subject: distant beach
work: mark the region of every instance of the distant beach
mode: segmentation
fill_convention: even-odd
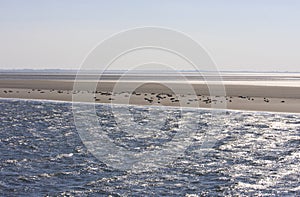
[[[122,74],[114,73],[104,74],[98,82],[96,75],[88,74],[80,77],[75,83],[79,83],[83,87],[93,87],[96,83],[98,88],[92,89],[79,89],[74,88],[74,82],[77,76],[73,73],[62,73],[64,74],[42,72],[44,73],[1,72],[0,77],[0,97],[7,98],[44,99],[48,100],[77,101],[105,103],[145,105],[156,105],[190,107],[211,108],[220,108],[240,110],[266,111],[281,112],[289,112],[300,113],[300,74],[272,73],[221,73],[222,81],[213,81],[215,77],[209,74],[203,76],[193,73],[184,73],[187,80],[177,80],[176,76],[169,73],[162,73],[158,75],[153,74],[141,74],[139,73],[127,75],[121,79]],[[224,87],[225,92],[209,91],[215,87],[217,88]],[[192,87],[195,92],[186,91],[186,87]],[[83,95],[81,100],[76,100],[79,95]],[[117,84],[120,88],[115,88]],[[176,90],[174,94],[174,87]]]

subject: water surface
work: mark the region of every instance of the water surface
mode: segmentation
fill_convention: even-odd
[[[198,131],[193,142],[181,156],[166,166],[153,171],[138,172],[115,169],[93,156],[84,145],[75,127],[71,104],[66,102],[32,101],[28,100],[2,99],[0,104],[0,193],[5,196],[20,195],[26,196],[63,195],[87,196],[112,195],[118,196],[131,195],[143,196],[164,195],[170,196],[191,194],[217,196],[228,195],[248,195],[261,194],[283,196],[300,195],[300,115],[260,112],[249,112],[229,111],[219,114],[217,118],[212,110],[195,109],[185,109],[181,111],[175,108],[143,107],[130,106],[128,112],[135,122],[145,127],[150,133],[140,136],[132,136],[129,131],[118,129],[114,116],[119,112],[124,113],[125,106],[114,106],[113,114],[110,105],[96,105],[97,116],[102,129],[98,132],[106,132],[117,145],[133,151],[141,152],[151,146],[160,146],[172,140],[178,129],[178,123],[183,115],[188,115]],[[198,142],[197,136],[210,131],[214,132],[216,141],[207,151],[205,155],[201,154],[201,147]],[[146,128],[152,126],[145,124],[150,117],[169,117],[158,130]],[[128,119],[126,123],[129,129],[133,121]]]

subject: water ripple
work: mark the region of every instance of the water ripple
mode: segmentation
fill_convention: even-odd
[[[145,107],[137,107],[131,106],[128,111],[121,106],[116,106],[113,113],[109,105],[97,105],[96,110],[99,122],[106,133],[117,145],[133,151],[140,152],[150,149],[155,149],[172,140],[181,129],[193,129],[198,131],[192,136],[193,142],[180,157],[168,165],[155,171],[137,172],[128,172],[115,169],[96,159],[84,146],[75,128],[71,106],[69,103],[16,100],[0,100],[0,193],[5,196],[17,195],[34,196],[42,196],[46,195],[59,196],[71,195],[78,196],[103,195],[126,196],[137,195],[156,196],[160,195],[175,196],[197,196],[250,195],[283,196],[300,195],[300,116],[296,114],[288,114],[253,112],[240,112],[232,111],[216,116],[209,110],[195,110],[187,109],[182,111],[173,108]],[[201,143],[204,132],[210,132],[214,134],[214,146],[203,147]],[[122,127],[118,126],[118,122],[123,122]],[[196,124],[183,124],[191,121]],[[184,114],[187,118],[183,119]]]

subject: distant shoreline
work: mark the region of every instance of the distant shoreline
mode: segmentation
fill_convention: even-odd
[[[74,80],[10,80],[0,79],[0,98],[7,98],[42,99],[48,100],[77,101],[91,102],[102,103],[128,104],[143,105],[155,105],[176,106],[189,107],[212,108],[223,108],[237,110],[270,111],[277,112],[285,112],[300,113],[300,87],[263,85],[245,85],[239,85],[238,81],[233,84],[229,84],[224,80],[224,87],[219,85],[209,85],[214,90],[210,92],[204,81],[202,82],[172,82],[164,81],[161,85],[159,81],[124,81],[120,82],[116,80],[102,81],[98,85],[96,89],[91,88],[97,83],[94,81],[81,81],[80,85],[88,88],[78,89],[73,89],[74,84]],[[195,93],[188,92],[186,87],[193,87]],[[116,90],[114,88],[116,84],[123,88]],[[225,88],[225,94],[221,91],[215,91],[221,88]],[[167,86],[173,87],[176,93],[169,88]],[[135,90],[131,95],[129,89],[130,89]],[[83,97],[78,100],[78,96]]]
[[[1,69],[0,67],[0,74],[3,73],[75,73],[75,75],[78,71],[78,69],[46,69],[48,68],[42,69],[31,69],[27,68],[21,69],[22,68],[16,69]],[[242,73],[249,74],[253,73],[257,74],[259,73],[264,74],[262,73],[279,74],[291,74],[295,73],[296,74],[300,74],[300,71],[273,71],[267,70],[263,71],[249,70],[218,70],[219,73]],[[158,73],[165,72],[181,72],[186,73],[191,72],[195,72],[199,73],[199,71],[200,70],[151,70],[147,69],[148,74],[150,72],[154,72]],[[129,71],[127,70],[115,69],[113,70],[106,70],[106,72],[117,73],[123,73]],[[100,70],[80,70],[80,72],[90,73],[91,74],[95,72],[98,72]],[[202,70],[200,72],[207,73],[214,72],[216,71]],[[136,70],[135,68],[135,71],[140,72],[146,70]]]

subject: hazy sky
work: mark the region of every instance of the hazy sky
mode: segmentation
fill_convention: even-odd
[[[221,70],[285,71],[300,71],[300,0],[218,0],[195,1],[171,0],[109,0],[105,1],[73,0],[50,0],[46,1],[36,0],[18,0],[0,0],[0,69],[21,68],[58,68],[77,69],[89,51],[101,41],[110,35],[126,29],[143,26],[161,26],[181,31],[189,35],[204,46],[209,52]]]

